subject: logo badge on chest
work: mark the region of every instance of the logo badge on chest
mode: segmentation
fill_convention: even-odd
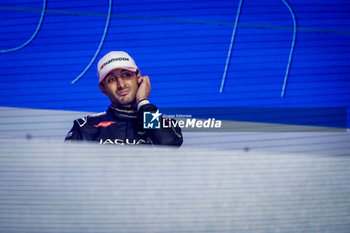
[[[93,126],[97,128],[98,127],[104,127],[105,128],[110,126],[115,123],[117,122],[111,121],[103,121],[105,122],[101,122],[97,125],[95,125]]]

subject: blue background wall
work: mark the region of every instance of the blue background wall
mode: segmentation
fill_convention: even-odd
[[[103,45],[91,67],[76,84],[70,84],[87,66],[95,54],[103,35],[108,13],[109,1],[76,0],[64,1],[48,0],[44,19],[37,35],[28,45],[17,51],[0,53],[0,106],[99,112],[105,110],[110,101],[97,88],[96,65],[99,58],[111,50],[123,50],[128,52],[135,60],[144,75],[150,75],[152,84],[151,101],[160,107],[227,106],[288,107],[349,107],[350,99],[350,1],[313,0],[309,1],[293,0],[288,1],[294,11],[298,27],[294,52],[284,99],[280,97],[293,35],[293,23],[291,14],[285,4],[280,0],[247,0],[243,1],[225,85],[223,93],[219,93],[239,1],[189,0],[162,1],[140,0],[128,1],[124,0],[112,1],[112,15]],[[29,39],[37,27],[42,9],[43,1],[23,0],[16,1],[2,0],[0,6],[0,49],[7,49],[19,46]]]

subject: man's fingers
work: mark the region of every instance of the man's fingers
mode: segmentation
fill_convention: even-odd
[[[138,78],[138,84],[140,84],[144,81],[145,77],[146,76],[142,76]]]
[[[150,81],[149,76],[143,76],[147,84],[150,84]]]
[[[149,76],[142,76],[138,79],[139,87],[137,91],[136,96],[136,98],[137,102],[143,99],[148,99],[148,98],[150,94],[151,88],[150,84],[150,80]]]
[[[147,82],[147,84],[149,87],[149,89],[151,89],[151,85],[149,76],[145,76],[148,78],[146,78]]]
[[[146,84],[146,85],[150,84],[150,81],[149,76],[144,76],[140,77],[138,81],[139,81],[139,84],[143,82],[147,83]]]

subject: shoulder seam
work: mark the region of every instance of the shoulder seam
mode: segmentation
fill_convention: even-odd
[[[98,117],[104,115],[106,115],[106,112],[100,112],[102,113],[97,113],[89,115],[87,116],[90,118]]]

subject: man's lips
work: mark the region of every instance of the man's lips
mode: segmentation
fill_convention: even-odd
[[[127,95],[130,91],[129,89],[125,89],[117,91],[118,96],[123,96]]]

